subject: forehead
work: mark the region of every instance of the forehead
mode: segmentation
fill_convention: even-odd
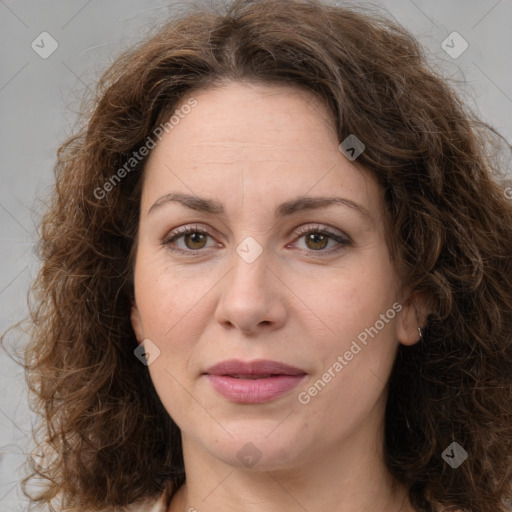
[[[206,153],[211,152],[229,154],[234,160],[240,152],[253,150],[252,157],[264,156],[270,151],[275,152],[277,159],[282,152],[295,153],[304,153],[313,147],[317,151],[333,151],[337,145],[330,114],[318,98],[308,91],[283,85],[268,85],[248,83],[231,82],[222,86],[197,91],[191,95],[197,103],[162,140],[160,147],[167,146],[177,151],[185,142],[190,150],[186,155],[189,160],[202,159]],[[304,148],[304,137],[307,133],[310,144]],[[157,147],[153,153],[158,155],[161,151]]]
[[[345,158],[338,149],[339,142],[327,107],[312,93],[288,86],[239,83],[231,83],[221,87],[194,92],[191,96],[197,103],[161,140],[153,150],[147,165],[143,198],[176,191],[229,198],[237,197],[242,188],[245,198],[266,196],[279,197],[283,200],[301,195],[318,193],[323,195],[336,191],[348,193],[357,202],[376,203],[368,194],[376,186],[368,172]]]

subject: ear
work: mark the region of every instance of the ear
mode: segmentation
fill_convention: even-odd
[[[130,316],[131,324],[137,340],[140,345],[143,342],[144,338],[142,323],[139,311],[135,302],[135,300],[132,300],[131,312]]]
[[[429,313],[425,299],[419,294],[411,294],[405,301],[402,309],[397,317],[397,338],[400,343],[407,346],[411,346],[417,343],[421,338],[418,328],[424,329],[426,324],[426,319]]]

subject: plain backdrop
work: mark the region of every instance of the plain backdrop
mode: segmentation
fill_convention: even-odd
[[[37,270],[38,264],[34,250],[37,233],[36,228],[42,200],[47,199],[53,182],[53,167],[58,146],[71,133],[81,98],[88,88],[93,88],[99,73],[125,48],[143,37],[146,29],[172,15],[177,3],[159,0],[0,0],[0,262],[0,332],[26,315],[27,289]],[[502,133],[510,144],[512,140],[512,78],[510,53],[512,46],[512,0],[382,0],[372,3],[386,9],[388,13],[412,32],[427,50],[431,63],[441,69],[478,115]],[[36,421],[28,407],[23,372],[4,352],[0,351],[0,510],[4,512],[28,510],[19,485],[24,469],[24,461],[34,448],[30,435],[31,427]],[[10,336],[7,347],[22,346],[23,340]],[[449,48],[442,44],[450,35]],[[190,2],[181,1],[181,9]],[[369,5],[354,0],[353,4]]]

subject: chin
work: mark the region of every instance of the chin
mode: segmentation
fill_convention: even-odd
[[[268,421],[263,424],[255,425],[251,428],[246,428],[236,434],[227,425],[227,429],[234,437],[226,435],[221,440],[217,438],[215,445],[208,447],[211,454],[226,464],[240,469],[245,468],[252,471],[286,470],[298,466],[304,457],[304,453],[307,443],[303,436],[285,429],[278,433],[274,422],[272,428],[268,428]]]

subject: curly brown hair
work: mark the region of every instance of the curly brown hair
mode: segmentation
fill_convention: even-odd
[[[422,341],[410,347],[400,345],[390,378],[385,423],[385,461],[392,475],[408,489],[410,501],[417,511],[458,510],[476,512],[506,512],[512,493],[512,205],[497,180],[500,170],[494,155],[500,135],[467,107],[440,73],[432,69],[419,43],[402,27],[379,13],[369,15],[356,7],[340,7],[313,0],[237,0],[222,11],[198,6],[166,23],[146,39],[120,56],[99,80],[95,98],[88,105],[79,128],[58,150],[55,193],[42,222],[40,253],[43,264],[32,290],[35,303],[31,312],[31,342],[25,352],[25,366],[34,409],[43,417],[42,437],[55,451],[56,459],[46,469],[33,462],[23,488],[34,477],[44,478],[45,486],[32,502],[49,505],[60,496],[62,504],[89,512],[124,505],[166,490],[172,495],[185,480],[180,431],[158,399],[146,367],[133,356],[137,345],[129,314],[134,289],[132,275],[145,156],[113,180],[154,131],[165,122],[187,94],[231,81],[294,85],[313,92],[329,107],[339,141],[354,133],[367,146],[357,162],[374,174],[385,191],[389,250],[403,283],[426,298],[430,311]],[[468,452],[468,459],[454,471],[442,458],[442,453],[454,440]]]

